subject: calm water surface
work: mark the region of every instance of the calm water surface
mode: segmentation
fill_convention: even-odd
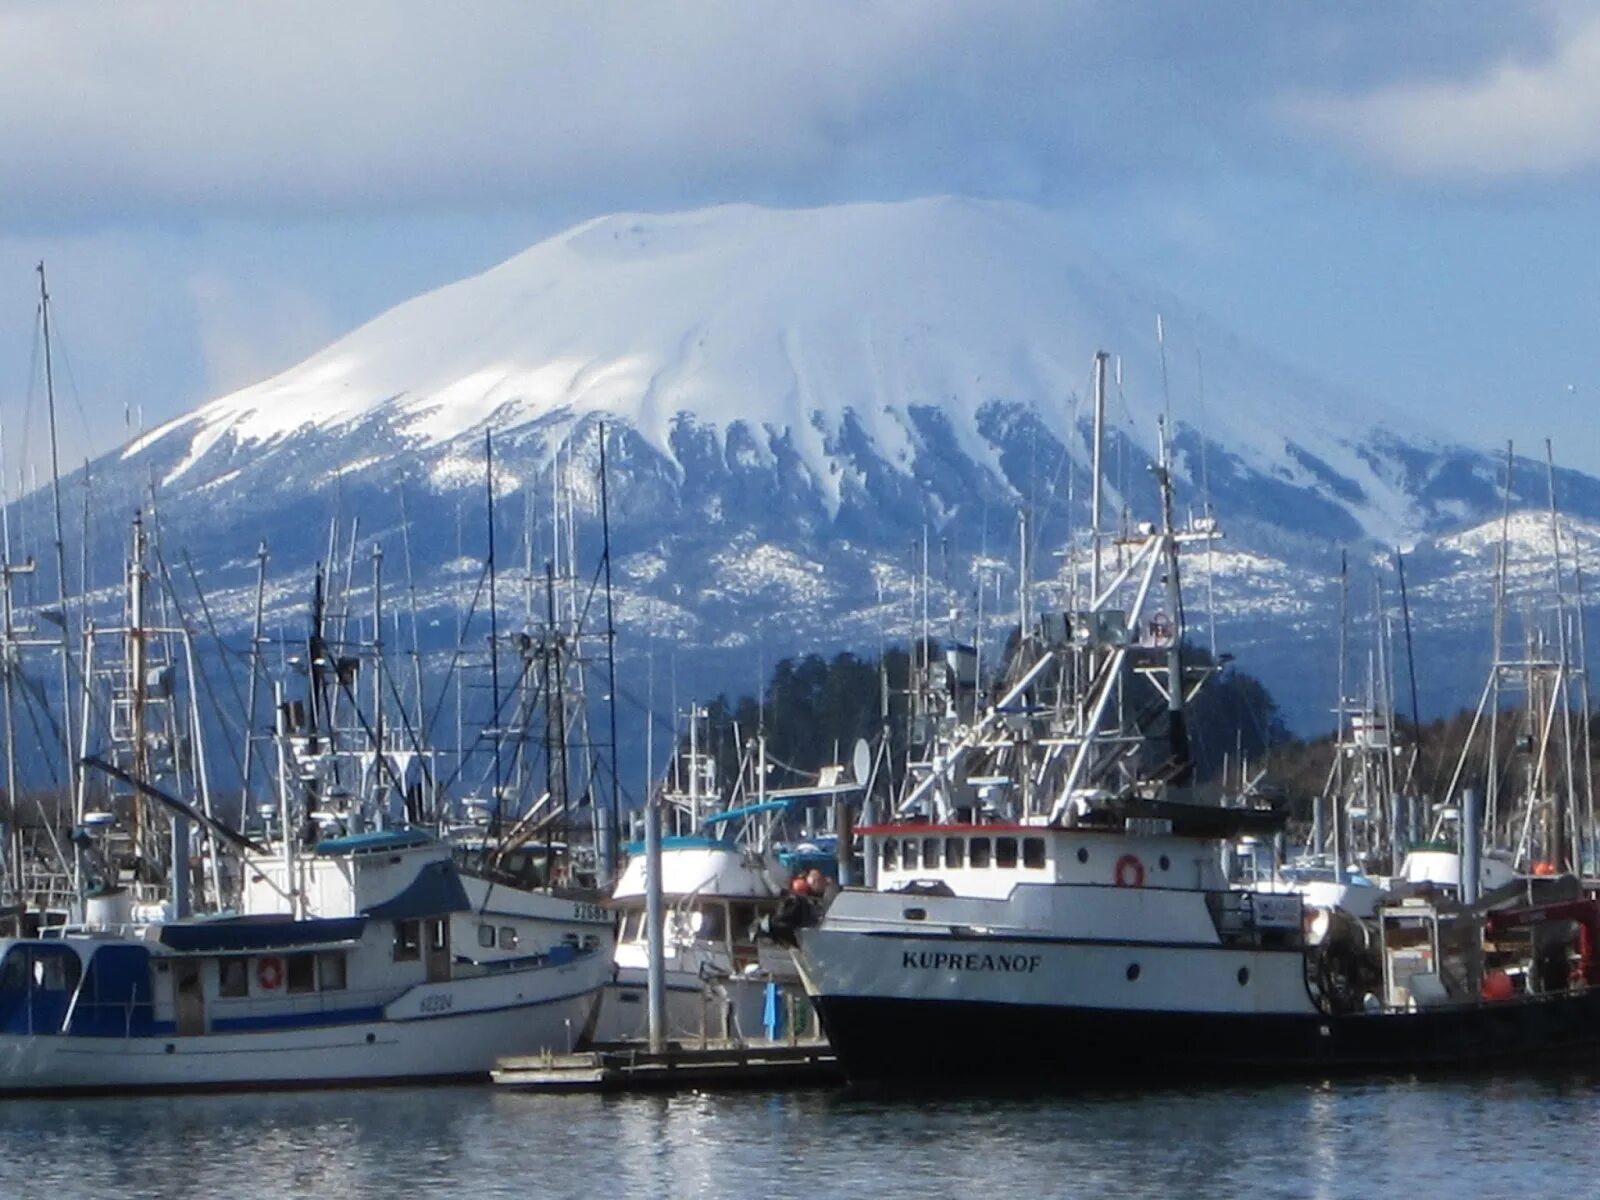
[[[1534,1184],[1541,1195],[1600,1196],[1600,1077],[1590,1075],[1300,1084],[1035,1099],[915,1099],[826,1092],[616,1097],[526,1095],[476,1088],[353,1091],[247,1096],[0,1102],[0,1198],[56,1200],[152,1197],[258,1198],[543,1197],[844,1198],[971,1196],[1106,1197],[1245,1196],[1377,1200],[1500,1198]]]

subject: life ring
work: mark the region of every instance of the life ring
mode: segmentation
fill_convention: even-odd
[[[266,956],[258,960],[257,977],[259,986],[265,991],[275,991],[281,987],[284,981],[285,971],[284,959],[277,956]]]
[[[1143,887],[1145,880],[1145,868],[1140,859],[1132,854],[1125,854],[1118,859],[1114,868],[1114,884],[1119,887]]]

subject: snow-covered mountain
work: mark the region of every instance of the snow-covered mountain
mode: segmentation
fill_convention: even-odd
[[[749,647],[767,664],[782,654],[873,645],[911,631],[915,542],[928,532],[938,602],[961,613],[939,631],[969,638],[978,586],[990,612],[1014,604],[1017,512],[1028,512],[1037,567],[1081,529],[1087,512],[1091,375],[1096,350],[1116,356],[1108,410],[1110,512],[1149,516],[1159,419],[1168,413],[1183,504],[1211,504],[1230,537],[1190,585],[1196,608],[1215,596],[1220,642],[1265,677],[1302,726],[1331,701],[1331,580],[1342,545],[1364,562],[1393,544],[1418,547],[1419,626],[1465,638],[1488,582],[1466,534],[1499,511],[1498,459],[1303,376],[1160,292],[1127,280],[1085,249],[1056,215],[1021,204],[938,198],[795,211],[732,205],[675,215],[618,215],[586,222],[483,273],[401,304],[288,371],[168,422],[90,468],[101,512],[133,507],[154,482],[166,540],[190,549],[223,618],[240,614],[257,541],[268,539],[276,578],[287,579],[323,554],[329,515],[361,519],[360,538],[399,548],[403,498],[407,546],[425,605],[451,606],[483,546],[485,434],[492,432],[503,559],[527,528],[535,562],[549,554],[552,504],[570,504],[580,517],[580,558],[594,559],[599,425],[606,424],[623,646],[665,636],[712,681],[747,691],[757,683]],[[1600,482],[1566,471],[1557,478],[1565,512],[1600,520]],[[1518,506],[1543,502],[1543,475],[1519,470]]]

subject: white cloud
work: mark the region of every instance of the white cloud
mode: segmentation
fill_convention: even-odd
[[[1580,21],[1552,24],[1553,45],[1539,56],[1504,55],[1466,79],[1448,82],[1408,82],[1385,85],[1357,95],[1316,94],[1296,96],[1287,106],[1291,119],[1340,141],[1380,166],[1403,176],[1426,179],[1482,181],[1528,177],[1555,178],[1600,166],[1600,17],[1586,11]]]
[[[248,288],[212,266],[201,266],[190,273],[186,288],[193,301],[196,333],[204,364],[206,392],[221,395],[276,373],[285,363],[313,353],[341,331],[324,303],[301,288],[276,280],[252,280]]]

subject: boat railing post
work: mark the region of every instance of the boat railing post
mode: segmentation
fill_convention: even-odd
[[[645,803],[646,912],[648,953],[647,992],[649,1049],[654,1055],[665,1051],[665,960],[662,883],[662,866],[661,805],[654,796]]]
[[[1460,804],[1460,899],[1463,906],[1477,905],[1479,899],[1481,878],[1479,824],[1477,796],[1475,789],[1467,788],[1462,792]]]

